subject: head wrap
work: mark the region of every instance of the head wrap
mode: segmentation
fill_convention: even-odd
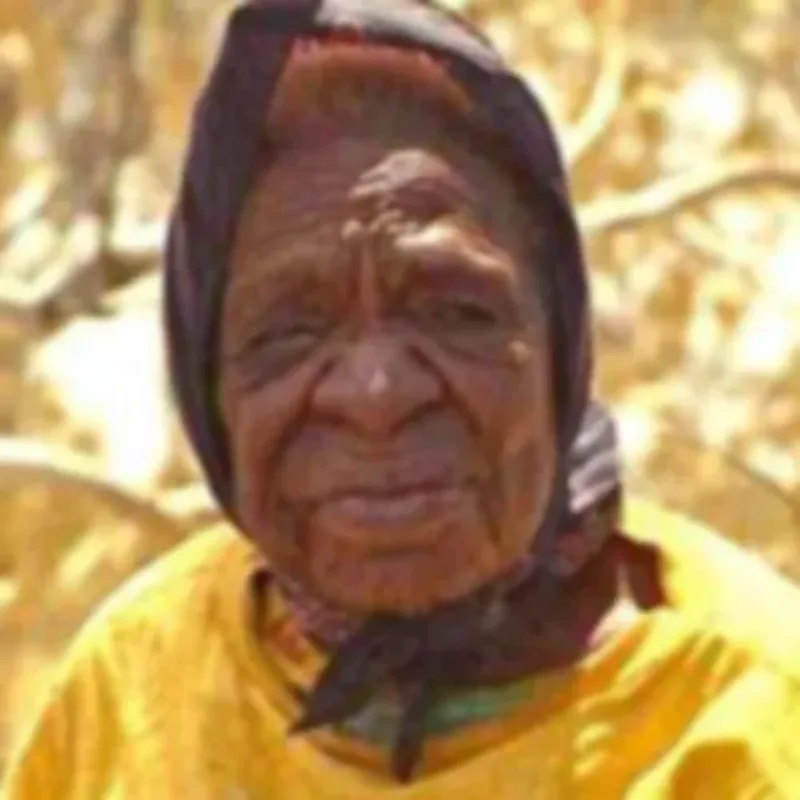
[[[603,408],[589,399],[592,365],[588,288],[583,254],[555,135],[538,100],[484,39],[459,18],[423,0],[249,0],[231,14],[218,57],[194,111],[191,139],[167,243],[165,313],[170,371],[184,423],[215,497],[235,522],[228,441],[218,407],[218,330],[228,262],[239,214],[258,169],[268,168],[271,145],[263,130],[264,115],[295,41],[304,37],[346,37],[424,51],[437,59],[472,99],[481,124],[502,137],[521,176],[522,187],[552,214],[549,262],[539,270],[552,306],[548,309],[552,347],[559,464],[549,511],[535,540],[536,562],[553,577],[577,571],[613,527],[619,496],[618,457],[613,423]],[[422,659],[429,665],[437,662],[437,654],[453,652],[479,640],[495,597],[489,590],[419,620],[390,619],[387,614],[366,623],[349,647],[355,657],[334,665],[320,681],[321,691],[307,709],[305,725],[332,720],[338,715],[335,687],[341,696],[348,681],[369,684],[370,669],[375,682]],[[399,733],[396,770],[406,776],[417,755],[420,711],[430,699],[428,690],[437,679],[435,667],[413,682],[408,725]],[[389,655],[378,671],[357,654],[379,652],[381,641]],[[312,616],[325,611],[299,603]]]

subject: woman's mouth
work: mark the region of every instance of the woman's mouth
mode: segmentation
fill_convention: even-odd
[[[472,489],[465,485],[421,485],[383,490],[356,490],[340,492],[316,505],[310,519],[312,529],[324,535],[332,535],[356,547],[388,553],[429,547],[439,534],[450,527],[449,523],[462,513],[472,494]]]

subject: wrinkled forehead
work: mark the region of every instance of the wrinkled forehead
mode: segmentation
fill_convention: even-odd
[[[340,246],[347,231],[390,225],[408,229],[446,218],[465,230],[475,231],[511,250],[524,248],[525,217],[511,180],[491,164],[464,152],[444,152],[416,142],[393,146],[355,135],[338,138],[321,147],[289,149],[281,153],[260,176],[248,198],[240,220],[233,257],[234,275],[256,270],[266,278],[272,264],[278,264],[280,251],[317,248],[321,256]]]
[[[516,193],[509,175],[498,165],[496,146],[476,121],[471,101],[442,66],[423,53],[386,45],[320,42],[301,39],[295,46],[265,116],[265,134],[270,144],[270,157],[248,198],[239,224],[236,253],[240,264],[257,242],[274,246],[298,236],[328,239],[339,227],[355,220],[367,225],[389,209],[411,224],[449,215],[507,227],[518,218]]]
[[[240,225],[239,242],[254,236],[278,239],[315,226],[339,225],[354,220],[367,224],[376,216],[392,208],[410,219],[425,220],[455,212],[479,213],[479,189],[477,178],[436,153],[421,147],[391,148],[357,137],[347,137],[331,142],[325,147],[284,152],[261,175],[246,202]]]

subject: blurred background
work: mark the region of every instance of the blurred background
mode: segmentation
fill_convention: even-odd
[[[800,581],[800,47],[800,0],[479,0],[448,4],[469,12],[539,92],[560,130],[593,270],[600,395],[613,405],[621,424],[628,477],[632,489],[712,525]],[[218,521],[170,406],[159,325],[160,254],[171,197],[179,175],[189,112],[231,2],[219,0],[1,0],[0,7],[0,619],[0,770],[9,739],[24,724],[67,641],[100,600],[136,569],[190,534]]]

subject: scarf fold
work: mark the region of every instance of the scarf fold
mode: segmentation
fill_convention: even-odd
[[[236,522],[228,442],[218,406],[218,335],[228,259],[240,210],[259,168],[269,168],[270,143],[262,129],[266,109],[295,40],[307,36],[376,41],[424,51],[439,60],[472,97],[479,117],[506,140],[523,189],[553,213],[550,261],[541,271],[552,306],[550,319],[559,457],[555,488],[545,521],[535,536],[530,562],[508,579],[422,617],[403,619],[381,614],[356,624],[307,596],[283,576],[275,576],[301,626],[333,647],[333,657],[309,698],[300,728],[332,723],[354,713],[378,686],[390,682],[402,694],[405,711],[393,757],[394,772],[404,780],[412,775],[425,737],[425,715],[445,685],[452,661],[483,648],[498,647],[495,624],[509,594],[527,585],[542,628],[547,629],[547,610],[567,576],[574,575],[596,553],[615,526],[621,492],[615,427],[606,410],[590,400],[592,361],[587,277],[580,239],[554,134],[540,103],[525,84],[509,70],[498,53],[462,19],[424,0],[249,0],[232,12],[217,60],[195,108],[182,182],[171,220],[166,255],[165,321],[170,372],[182,420],[220,507]]]

